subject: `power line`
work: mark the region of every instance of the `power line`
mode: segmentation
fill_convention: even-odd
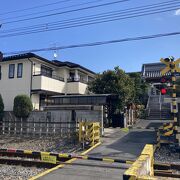
[[[34,13],[26,14],[18,16],[9,17],[7,18],[1,19],[1,21],[12,19],[17,19],[18,18],[25,17],[33,15],[45,13],[59,10],[64,9],[68,9],[69,8],[81,6],[94,3],[99,2],[104,0],[94,0],[96,1],[91,1],[83,3],[76,4],[68,6],[66,6],[54,9],[43,11]]]
[[[127,15],[124,13],[126,13],[130,12],[131,14],[134,12],[139,12],[139,13],[143,11],[144,12],[143,10],[153,10],[161,7],[161,9],[157,9],[162,11],[162,7],[167,8],[171,7],[172,9],[172,6],[168,6],[177,4],[177,6],[180,2],[168,1],[167,2],[151,4],[149,5],[139,6],[131,8],[124,9],[113,11],[103,13],[93,14],[95,15],[84,16],[76,18],[67,19],[59,21],[52,22],[50,23],[46,23],[29,26],[22,27],[18,28],[10,29],[11,30],[0,31],[1,35],[3,33],[7,33],[17,31],[27,30],[32,30],[37,28],[38,29],[42,27],[42,28],[46,29],[54,25],[64,25],[69,23],[80,22],[90,20],[94,18],[94,20],[98,18],[109,17],[107,16],[113,15],[111,16],[120,15]],[[177,8],[179,7],[174,6],[173,7]]]
[[[99,21],[95,20],[91,20],[84,22],[80,23],[76,22],[74,23],[70,23],[70,25],[65,25],[67,24],[60,26],[54,26],[50,28],[45,28],[37,29],[29,31],[22,32],[9,34],[5,35],[1,35],[0,38],[15,36],[31,34],[35,34],[43,32],[53,31],[57,30],[61,30],[65,29],[78,27],[92,25],[97,24],[110,22],[115,21],[127,19],[140,17],[142,16],[153,15],[159,13],[170,12],[168,11],[176,10],[177,8],[176,6],[176,8],[160,11],[144,13],[142,14],[138,14],[137,13],[133,14],[132,15],[132,12],[130,16],[123,17],[119,17],[117,16],[112,19],[104,18],[99,19]],[[134,15],[136,14],[137,14],[138,15]]]
[[[73,1],[71,0],[63,0],[59,1],[52,3],[45,4],[37,6],[35,6],[28,8],[20,9],[12,11],[5,12],[0,14],[1,16],[4,15],[10,14],[18,12],[21,12],[34,9],[40,8],[53,5],[56,4],[64,3],[69,1]]]
[[[125,14],[119,13],[122,15],[117,15],[117,13],[112,16],[107,16],[99,17],[95,19],[91,19],[84,21],[76,22],[78,21],[73,22],[61,23],[60,25],[56,24],[55,24],[47,29],[48,28],[43,27],[25,31],[12,33],[10,34],[1,35],[0,38],[7,37],[22,35],[37,33],[48,31],[65,29],[70,28],[84,26],[95,24],[103,23],[108,22],[120,20],[134,18],[144,16],[151,15],[159,13],[167,12],[170,11],[175,10],[180,7],[180,6],[171,6],[171,8],[167,7],[164,8],[154,9],[150,11],[149,10],[145,11],[146,10],[142,11],[136,12],[135,13],[131,11],[131,13]]]
[[[180,31],[176,32],[166,33],[157,34],[146,36],[141,36],[129,38],[119,39],[107,41],[103,41],[90,43],[78,44],[73,45],[63,46],[48,48],[34,49],[22,51],[18,51],[12,52],[2,53],[5,55],[21,54],[26,53],[32,52],[32,53],[44,51],[60,50],[67,49],[78,48],[87,47],[91,47],[103,45],[110,44],[126,42],[133,41],[138,41],[142,40],[153,39],[162,37],[166,37],[180,35]]]
[[[38,16],[29,18],[26,18],[18,20],[10,21],[3,23],[1,24],[10,24],[20,22],[32,20],[39,19],[47,17],[59,15],[64,14],[75,12],[86,10],[91,9],[102,7],[111,5],[120,3],[129,1],[131,0],[120,0],[118,1],[110,2],[97,5],[90,6],[76,9],[69,10],[56,13],[53,13],[45,15]]]

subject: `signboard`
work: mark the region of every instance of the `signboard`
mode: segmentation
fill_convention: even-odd
[[[47,153],[41,153],[41,160],[44,162],[55,164],[57,163],[57,157],[55,156],[50,155]]]

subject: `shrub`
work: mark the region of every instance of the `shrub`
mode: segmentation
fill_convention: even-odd
[[[15,97],[14,100],[14,104],[13,109],[15,116],[20,118],[24,118],[28,117],[33,108],[32,103],[30,97],[29,97],[26,95],[19,95]]]
[[[0,96],[0,120],[4,119],[3,118],[4,112],[4,105],[3,100],[1,94]]]

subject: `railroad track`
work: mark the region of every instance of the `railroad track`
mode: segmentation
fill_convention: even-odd
[[[52,168],[56,166],[58,164],[54,164],[46,162],[34,160],[29,160],[31,159],[27,160],[22,159],[6,158],[0,158],[0,164],[13,165],[19,165],[27,167],[31,167],[34,166],[38,168]]]
[[[0,149],[0,164],[16,165],[29,166],[33,166],[46,168],[50,168],[54,167],[59,164],[67,164],[65,161],[77,156],[77,158],[82,159],[83,159],[83,156],[74,155],[74,156],[70,154],[68,155],[67,153],[66,157],[61,157],[60,154],[56,153],[48,153],[49,155],[58,157],[57,158],[57,160],[56,164],[54,164],[46,162],[41,161],[41,154],[44,152],[37,152],[22,150],[4,149]],[[154,172],[155,176],[167,177],[178,178],[180,179],[180,164],[173,164],[159,163],[155,163],[154,166]],[[99,160],[97,161],[104,159],[104,160],[112,163],[112,160],[107,158],[87,157],[85,155],[84,159],[91,160]],[[115,160],[114,162],[130,164],[131,164],[135,161],[128,161],[124,160],[124,162],[119,160]],[[22,158],[22,159],[15,159],[15,157]],[[24,158],[30,158],[28,159],[23,159]],[[83,165],[83,164],[84,163],[80,164]]]
[[[161,163],[158,163],[154,164],[154,175],[156,176],[167,177],[176,178],[180,179],[180,164],[169,164]]]
[[[37,160],[28,159],[28,160],[21,159],[3,158],[4,157],[0,158],[0,164],[13,165],[19,165],[23,166],[28,167],[34,166],[38,168],[52,168],[58,165],[59,164],[68,164],[65,162],[58,162],[55,164],[45,162]],[[155,169],[154,171],[154,175],[160,177],[158,176],[165,177],[180,178],[180,173],[176,173],[178,172],[176,171],[180,169],[180,165],[170,164],[154,164]],[[120,166],[116,167],[114,167],[106,165],[96,165],[99,167],[104,167],[113,168],[117,168],[121,169],[121,167]],[[95,166],[90,164],[77,163],[73,163],[73,165],[90,166]],[[127,166],[125,169],[128,168]]]

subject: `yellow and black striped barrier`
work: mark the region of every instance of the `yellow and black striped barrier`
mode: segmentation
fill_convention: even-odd
[[[61,158],[65,158],[70,159],[75,158],[85,160],[102,161],[112,163],[118,163],[127,164],[131,164],[135,161],[131,160],[117,159],[115,159],[107,157],[97,157],[82,155],[66,154],[59,153],[47,152],[34,151],[26,150],[10,149],[0,149],[0,154],[4,152],[6,153],[13,154],[16,156],[21,156],[22,154],[38,156],[40,158],[45,155],[46,157],[50,156],[51,157],[53,156],[57,158],[57,160]]]

